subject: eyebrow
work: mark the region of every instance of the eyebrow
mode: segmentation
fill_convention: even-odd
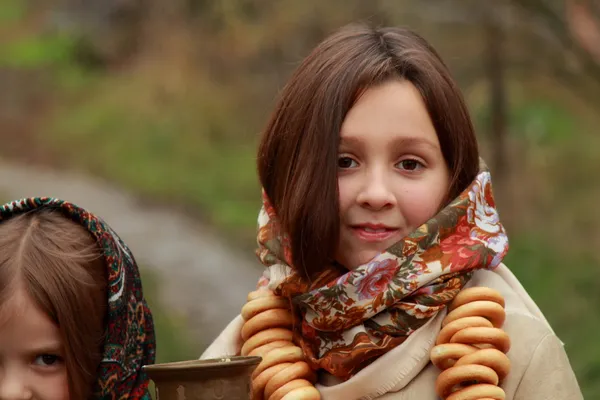
[[[47,341],[49,342],[44,342],[34,346],[27,348],[28,352],[37,354],[50,353],[59,353],[63,351],[63,347],[60,341]]]
[[[423,146],[430,147],[435,150],[439,150],[439,146],[435,144],[429,140],[423,138],[417,137],[401,137],[394,139],[391,145],[395,148],[402,147],[414,147]],[[353,136],[348,136],[344,137],[340,137],[340,145],[344,145],[353,146],[359,147],[364,146],[364,139],[359,137]]]

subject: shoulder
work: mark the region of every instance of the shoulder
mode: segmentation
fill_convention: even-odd
[[[511,362],[511,373],[502,385],[510,399],[560,399],[564,398],[575,399],[582,398],[579,387],[562,341],[556,334],[540,309],[515,276],[505,265],[501,264],[495,271],[479,271],[474,274],[469,286],[485,286],[493,288],[501,292],[505,299],[506,305],[506,318],[503,328],[510,338],[511,342],[511,349],[507,354]]]
[[[504,383],[503,386],[507,394],[511,393],[514,400],[520,400],[543,399],[547,400],[570,399],[575,400],[583,398],[579,385],[563,343],[555,334],[546,323],[533,317],[516,313],[518,314],[508,314],[504,327],[511,339],[511,349],[507,354],[511,362],[511,373]]]
[[[477,286],[482,286],[489,287],[496,290],[501,293],[505,300],[507,319],[515,317],[519,320],[518,316],[525,316],[531,319],[530,323],[536,323],[536,321],[544,325],[551,330],[550,325],[542,312],[515,275],[509,269],[506,265],[501,264],[493,270],[480,270],[475,272],[472,278],[466,287]],[[527,319],[522,320],[527,322]]]
[[[475,272],[467,287],[475,286],[485,286],[499,291],[505,299],[506,318],[503,328],[511,339],[511,350],[507,353],[513,365],[511,369],[519,375],[518,371],[524,370],[537,347],[546,339],[553,338],[559,341],[550,325],[542,312],[515,276],[505,265],[501,264],[494,271],[483,270]]]
[[[508,313],[504,328],[511,338],[511,349],[507,354],[511,363],[510,373],[501,384],[507,399],[520,400],[549,400],[570,399],[577,400],[582,399],[576,380],[561,342],[544,322],[524,313]],[[440,373],[439,369],[430,363],[403,387],[395,387],[383,395],[376,398],[383,400],[399,400],[418,399],[429,400],[440,399],[435,392],[435,383]]]
[[[518,371],[524,372],[535,352],[544,341],[549,340],[555,340],[561,342],[548,325],[532,316],[521,313],[507,313],[503,329],[509,335],[511,342],[511,347],[507,354],[511,362],[511,370],[517,375],[521,375]]]

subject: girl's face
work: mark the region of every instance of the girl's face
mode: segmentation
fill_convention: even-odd
[[[348,113],[342,125],[338,162],[338,177],[340,212],[340,238],[335,259],[351,270],[366,263],[435,215],[448,191],[450,178],[448,169],[441,150],[437,135],[422,98],[416,87],[408,81],[393,80],[366,90]]]
[[[32,300],[24,290],[18,290],[9,301],[2,305],[2,311],[0,315],[0,400],[69,400],[69,393],[66,367],[63,360],[63,345],[58,328],[42,311],[38,309]]]

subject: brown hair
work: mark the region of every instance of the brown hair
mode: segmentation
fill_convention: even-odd
[[[333,34],[318,45],[299,66],[283,90],[261,140],[258,153],[258,171],[261,184],[280,218],[282,227],[290,239],[293,267],[309,279],[321,270],[336,248],[339,234],[339,213],[337,181],[337,161],[340,130],[347,113],[362,92],[367,88],[392,79],[405,79],[411,82],[421,93],[437,133],[443,155],[450,171],[451,179],[447,202],[457,196],[476,176],[479,166],[479,158],[477,142],[466,104],[458,87],[446,66],[437,53],[422,37],[405,28],[386,28],[376,29],[361,25],[350,25]]]
[[[107,271],[99,246],[87,230],[59,213],[44,209],[25,214],[0,223],[0,304],[5,304],[18,287],[24,287],[36,305],[56,323],[61,334],[65,352],[64,359],[68,374],[70,399],[85,399],[89,397],[96,377],[96,370],[101,360],[104,340],[107,309]]]

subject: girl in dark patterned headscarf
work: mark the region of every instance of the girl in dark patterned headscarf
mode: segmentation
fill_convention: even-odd
[[[143,296],[139,272],[134,258],[129,249],[109,226],[96,216],[68,202],[50,198],[32,198],[16,201],[0,206],[0,357],[3,361],[3,373],[0,377],[0,398],[31,398],[47,400],[117,399],[121,400],[150,399],[148,388],[149,380],[141,367],[155,362],[155,341],[152,315]]]

